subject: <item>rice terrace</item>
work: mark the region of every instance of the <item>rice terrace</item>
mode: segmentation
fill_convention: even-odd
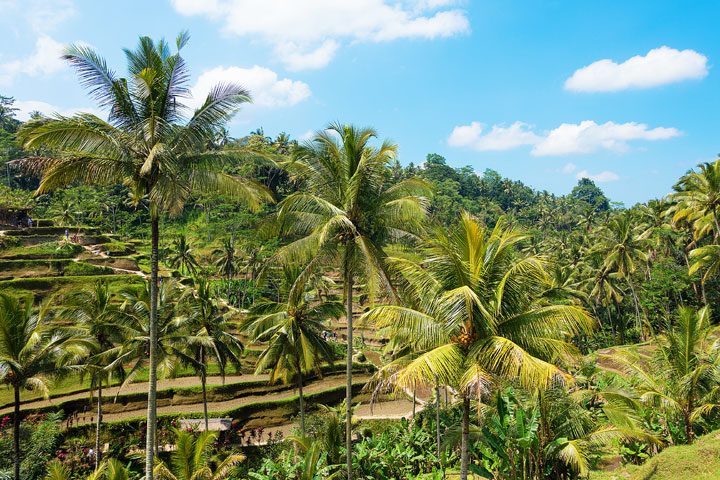
[[[84,0],[0,0],[0,480],[313,480],[317,479],[720,480],[720,236],[719,79],[713,63],[720,55],[717,2],[532,2],[528,0],[267,0],[178,0],[103,2]]]

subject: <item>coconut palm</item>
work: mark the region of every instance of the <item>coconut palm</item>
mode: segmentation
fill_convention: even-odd
[[[620,312],[620,306],[624,297],[623,291],[620,287],[621,277],[617,272],[611,272],[601,267],[597,271],[595,276],[591,277],[590,282],[590,297],[594,299],[597,304],[605,307],[608,317],[608,321],[615,335],[616,325],[620,336],[620,343],[624,344],[626,339],[625,337],[626,323]],[[612,311],[614,307],[616,321],[613,320]]]
[[[691,275],[701,270],[704,270],[701,282],[705,283],[709,279],[716,275],[720,268],[720,245],[707,245],[692,250],[689,255],[690,262],[689,273]]]
[[[710,309],[706,306],[698,310],[687,307],[679,308],[676,325],[669,328],[666,334],[658,339],[659,347],[649,360],[635,349],[619,350],[613,353],[610,357],[615,364],[621,365],[621,370],[638,392],[642,401],[665,415],[668,422],[679,421],[683,428],[685,439],[672,439],[677,443],[681,440],[691,444],[695,436],[695,429],[705,416],[720,408],[720,357],[717,343],[711,336]]]
[[[13,389],[14,395],[13,433],[14,437],[14,479],[20,480],[20,463],[21,459],[20,438],[20,394],[22,389],[38,391],[47,397],[49,393],[47,383],[49,378],[58,376],[81,368],[80,362],[87,353],[88,345],[84,342],[75,340],[69,337],[66,331],[54,328],[49,324],[46,305],[36,313],[33,312],[32,297],[17,298],[9,294],[0,292],[0,381]]]
[[[150,37],[141,37],[136,50],[125,50],[128,66],[128,78],[118,77],[99,54],[87,45],[74,45],[67,48],[63,57],[78,73],[81,83],[89,89],[91,95],[109,115],[108,121],[84,112],[71,117],[42,118],[26,123],[18,137],[28,152],[44,147],[54,155],[23,159],[22,166],[41,176],[38,194],[75,183],[108,185],[125,184],[138,199],[146,194],[149,201],[151,241],[150,367],[148,393],[146,476],[152,478],[153,456],[152,447],[156,433],[156,361],[159,222],[162,213],[178,214],[191,194],[200,191],[211,191],[229,194],[245,200],[252,207],[269,198],[267,190],[254,183],[223,173],[223,167],[231,152],[207,149],[221,128],[242,105],[250,100],[249,92],[236,84],[221,84],[213,87],[207,97],[187,120],[190,76],[180,51],[190,39],[186,31],[177,36],[175,53],[164,39],[156,43]]]
[[[467,213],[463,213],[459,223],[449,232],[439,228],[427,243],[425,260],[419,263],[395,258],[391,262],[398,275],[405,295],[411,299],[410,306],[385,305],[371,309],[364,317],[379,327],[388,329],[402,342],[412,347],[412,352],[385,367],[391,371],[386,380],[399,388],[411,388],[416,382],[431,385],[436,382],[454,387],[462,403],[461,456],[461,479],[467,479],[469,464],[468,448],[471,398],[480,398],[494,378],[517,380],[529,389],[545,388],[566,375],[552,362],[577,350],[567,341],[574,335],[592,330],[595,321],[579,306],[550,303],[544,294],[552,283],[541,257],[519,252],[518,244],[528,237],[512,227],[502,217],[491,231]]]
[[[630,289],[635,311],[637,328],[644,341],[645,335],[640,312],[639,301],[632,275],[636,271],[638,262],[648,261],[648,256],[645,251],[646,243],[642,236],[642,226],[635,225],[634,220],[630,213],[615,215],[607,224],[601,242],[596,251],[604,257],[603,268],[610,272],[617,273],[627,284]]]
[[[693,171],[683,176],[674,187],[676,191],[668,198],[676,204],[671,208],[674,223],[686,221],[693,226],[694,237],[696,241],[711,233],[716,244],[720,238],[720,186],[720,158],[714,162],[707,162],[699,165],[699,171]]]
[[[188,328],[192,320],[180,308],[183,304],[185,295],[189,294],[189,290],[182,291],[174,280],[164,280],[160,286],[158,293],[157,346],[155,361],[161,377],[173,377],[179,366],[186,364],[200,370],[203,366],[187,353],[189,347],[208,340],[197,336]],[[121,388],[130,383],[142,370],[147,368],[151,360],[149,356],[150,348],[150,307],[151,291],[150,282],[145,282],[141,287],[131,286],[120,291],[123,302],[120,309],[124,317],[122,326],[125,343],[117,348],[112,353],[116,359],[109,365],[109,369],[121,364],[131,364]],[[155,451],[155,444],[150,447]]]
[[[231,292],[230,291],[232,280],[237,270],[237,260],[238,256],[234,236],[229,236],[231,237],[223,239],[221,247],[214,249],[212,254],[215,259],[214,263],[220,274],[226,277],[228,284],[227,300],[230,301]]]
[[[253,307],[251,317],[243,324],[243,329],[249,333],[254,341],[267,343],[266,347],[259,357],[256,368],[256,375],[269,370],[271,384],[279,380],[286,384],[295,379],[298,387],[301,434],[305,436],[305,413],[303,393],[303,377],[312,372],[319,374],[322,362],[332,363],[334,359],[333,351],[322,334],[325,328],[325,322],[332,318],[339,318],[343,313],[343,303],[329,301],[317,302],[307,297],[302,280],[298,281],[297,275],[301,272],[296,268],[286,267],[283,271],[282,295],[286,299],[280,303],[271,300],[261,301]]]
[[[391,289],[385,270],[383,247],[387,242],[408,236],[424,218],[428,191],[425,183],[415,179],[405,180],[391,186],[386,183],[386,166],[396,155],[396,146],[386,141],[376,148],[370,144],[377,135],[373,129],[332,123],[326,130],[318,132],[311,141],[293,150],[293,160],[287,167],[298,180],[304,182],[305,188],[287,197],[279,206],[278,218],[282,232],[300,237],[279,251],[279,257],[287,263],[307,266],[302,275],[306,276],[323,265],[334,264],[339,266],[343,276],[347,329],[347,409],[352,407],[353,307],[353,286],[357,277],[363,275],[372,295],[378,292],[381,285],[386,291]],[[347,476],[352,479],[351,436],[351,416],[349,412],[346,420]]]
[[[174,242],[169,254],[167,261],[169,266],[172,268],[177,268],[182,275],[195,275],[199,266],[199,264],[195,258],[193,252],[193,250],[185,235],[179,235]]]
[[[100,436],[102,416],[103,383],[110,384],[113,376],[124,378],[124,370],[122,364],[113,363],[112,353],[125,341],[124,332],[120,325],[122,318],[108,287],[107,283],[100,281],[94,284],[89,290],[83,290],[73,293],[67,297],[62,308],[59,312],[59,318],[63,321],[71,323],[70,330],[79,329],[77,335],[86,337],[92,345],[90,356],[84,363],[91,376],[91,387],[97,392],[97,407],[95,449],[95,468],[98,469],[101,455],[100,446]],[[113,369],[108,368],[112,363]]]
[[[184,302],[188,317],[187,327],[194,337],[194,341],[188,344],[186,354],[194,360],[191,364],[196,370],[200,377],[202,389],[205,429],[208,430],[207,390],[206,392],[208,360],[212,360],[219,368],[220,374],[224,379],[227,365],[232,363],[239,372],[241,363],[242,343],[232,332],[234,326],[221,311],[212,290],[210,283],[203,278],[196,278],[193,291],[185,297]]]
[[[155,476],[160,480],[222,480],[230,478],[233,468],[246,458],[240,454],[230,454],[223,460],[213,467],[210,458],[210,449],[217,436],[217,432],[204,431],[197,434],[179,430],[175,430],[176,436],[176,444],[171,456],[169,465],[161,461],[155,468]]]

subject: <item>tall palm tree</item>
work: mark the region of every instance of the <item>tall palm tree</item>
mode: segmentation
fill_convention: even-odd
[[[97,407],[95,449],[95,468],[98,469],[101,458],[100,443],[100,436],[102,417],[102,405],[103,383],[110,384],[113,375],[119,378],[124,378],[124,370],[122,364],[113,363],[112,353],[125,341],[124,331],[120,324],[122,318],[106,282],[99,281],[95,283],[91,289],[75,292],[66,298],[63,308],[59,312],[59,319],[71,323],[70,330],[79,329],[78,335],[86,337],[91,343],[90,357],[85,361],[85,365],[91,376],[91,386],[97,393]],[[114,368],[108,368],[112,363]]]
[[[232,469],[246,458],[240,454],[230,454],[213,469],[210,460],[210,449],[217,436],[217,432],[204,431],[196,435],[191,432],[176,430],[176,448],[172,451],[169,466],[162,462],[157,465],[155,469],[156,478],[160,480],[197,480],[201,479],[214,480],[222,480],[231,478]]]
[[[672,193],[668,198],[676,204],[671,209],[673,216],[673,222],[688,221],[693,227],[695,240],[698,240],[711,233],[716,244],[720,238],[720,158],[714,162],[707,162],[699,165],[699,171],[693,171],[683,176],[675,186],[676,192]]]
[[[469,464],[469,434],[471,398],[479,399],[494,378],[517,380],[530,389],[544,388],[565,375],[552,361],[576,350],[568,341],[573,335],[591,330],[595,323],[584,309],[574,305],[554,304],[543,296],[551,282],[541,257],[519,252],[518,244],[528,237],[512,228],[502,217],[491,231],[467,213],[463,213],[459,224],[449,232],[439,228],[426,244],[425,260],[419,263],[401,259],[392,260],[406,295],[412,299],[410,306],[385,305],[374,308],[364,316],[379,327],[390,329],[398,339],[412,347],[412,352],[385,367],[395,371],[386,378],[399,388],[411,388],[416,382],[431,385],[437,381],[455,388],[462,402],[461,459],[461,479],[467,479]]]
[[[267,342],[266,348],[259,356],[256,368],[256,375],[270,370],[270,382],[282,381],[287,384],[294,379],[298,385],[301,434],[305,436],[305,413],[303,393],[303,376],[311,372],[319,373],[322,362],[332,363],[334,359],[333,351],[322,334],[327,320],[341,317],[343,313],[343,304],[339,302],[316,302],[306,297],[305,286],[298,279],[299,269],[286,266],[283,270],[284,281],[283,286],[285,301],[279,302],[268,300],[259,302],[252,310],[252,314],[242,327],[249,333],[254,341]]]
[[[14,437],[14,480],[20,480],[21,451],[20,446],[20,392],[24,388],[40,391],[47,397],[48,393],[47,381],[51,377],[56,377],[68,372],[80,369],[80,362],[87,352],[87,344],[70,338],[64,330],[54,328],[49,324],[46,307],[41,308],[38,313],[33,312],[32,297],[27,297],[19,299],[9,294],[0,292],[0,381],[14,389],[13,433]]]
[[[207,342],[206,338],[198,336],[188,328],[192,319],[181,310],[187,290],[183,291],[174,280],[164,280],[158,290],[157,347],[155,362],[161,377],[172,377],[183,363],[199,370],[203,367],[188,352],[188,348],[202,342]],[[124,317],[122,326],[125,342],[113,352],[114,360],[108,368],[112,368],[122,364],[131,364],[122,386],[129,384],[141,371],[150,366],[151,328],[150,314],[151,294],[150,281],[139,287],[131,286],[120,291],[123,302],[120,309]],[[155,451],[155,444],[150,447]]]
[[[612,354],[611,359],[617,364],[621,365],[621,370],[634,386],[640,395],[640,400],[665,414],[668,422],[680,420],[685,436],[684,441],[692,444],[695,434],[695,428],[705,416],[720,408],[720,355],[717,349],[717,344],[711,337],[710,311],[707,306],[697,310],[687,307],[680,308],[675,325],[670,328],[664,336],[658,338],[659,347],[650,360],[641,358],[637,350],[618,350]]]
[[[156,433],[156,367],[159,221],[162,213],[178,214],[191,194],[198,191],[212,191],[234,195],[254,207],[269,197],[268,191],[257,184],[223,173],[223,167],[230,152],[207,149],[219,130],[250,97],[246,90],[235,84],[221,84],[213,87],[204,102],[186,120],[189,74],[180,52],[190,39],[186,31],[177,36],[175,53],[165,40],[154,42],[150,37],[141,37],[136,50],[125,50],[128,66],[128,78],[118,77],[99,54],[85,44],[67,47],[63,57],[78,73],[81,83],[89,89],[91,95],[109,115],[108,121],[84,112],[71,117],[59,116],[28,122],[19,134],[19,139],[28,151],[44,147],[55,155],[23,159],[22,166],[42,176],[38,194],[74,183],[109,185],[125,184],[138,199],[146,194],[149,201],[151,241],[150,362],[147,423],[146,478],[152,478],[154,456],[152,450]]]
[[[193,250],[185,235],[179,235],[173,243],[172,249],[170,250],[168,258],[168,265],[172,268],[177,268],[182,275],[195,275],[199,266],[199,265],[193,253]]]
[[[208,362],[211,358],[219,368],[220,375],[224,378],[228,363],[235,365],[236,371],[240,369],[243,346],[241,342],[232,332],[234,326],[221,311],[218,305],[209,282],[203,278],[196,278],[193,291],[185,298],[185,306],[188,310],[188,322],[187,327],[194,337],[194,341],[188,343],[186,355],[194,359],[192,363],[200,377],[202,389],[205,429],[208,430],[207,390],[206,392]]]
[[[307,275],[322,265],[332,264],[340,266],[344,284],[345,315],[347,323],[347,384],[346,397],[348,413],[346,420],[347,478],[352,479],[351,434],[353,331],[353,287],[356,277],[363,275],[372,295],[382,286],[385,291],[392,290],[385,271],[383,247],[387,242],[408,236],[425,217],[427,188],[424,182],[414,179],[405,180],[391,186],[386,183],[386,166],[396,155],[396,146],[386,141],[376,148],[370,144],[377,136],[376,130],[332,123],[326,130],[318,132],[311,141],[293,150],[293,160],[287,167],[297,179],[304,182],[305,188],[287,197],[279,206],[278,218],[283,232],[300,237],[279,251],[279,257],[288,262],[307,266],[301,275]]]
[[[214,263],[220,274],[226,277],[228,284],[227,300],[230,301],[231,292],[230,292],[232,280],[237,270],[237,253],[234,236],[229,236],[231,237],[223,239],[221,247],[214,249],[212,254],[215,259]]]
[[[629,212],[612,217],[605,227],[605,234],[597,250],[604,256],[603,268],[610,272],[614,272],[624,279],[630,289],[636,316],[636,324],[642,339],[646,339],[641,317],[638,295],[632,277],[637,268],[637,262],[647,261],[649,255],[645,252],[646,242],[642,236],[642,226],[635,225],[633,217]]]
[[[620,308],[624,295],[620,287],[620,278],[618,272],[610,272],[603,268],[599,268],[595,276],[590,279],[591,283],[591,290],[590,295],[598,305],[605,307],[613,334],[615,334],[616,326],[620,336],[620,343],[624,344],[626,340],[625,334],[626,328],[626,322],[621,316]],[[614,307],[617,320],[613,321],[611,306]]]

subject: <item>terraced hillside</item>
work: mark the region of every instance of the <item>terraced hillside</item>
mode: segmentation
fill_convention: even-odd
[[[53,226],[0,231],[0,290],[23,294],[30,293],[39,299],[103,279],[114,288],[141,281],[144,275],[140,266],[147,260],[137,250],[132,242],[122,242],[110,235],[104,235],[92,228],[74,227],[68,229],[68,238],[66,238],[66,228]]]
[[[67,227],[45,226],[41,227],[0,231],[0,289],[18,294],[32,294],[37,301],[88,286],[102,278],[114,290],[133,283],[140,283],[148,273],[148,259],[141,241],[124,242],[112,235],[104,234],[94,228],[76,227]],[[225,377],[213,376],[208,378],[208,408],[211,416],[229,416],[242,422],[246,428],[265,427],[286,428],[297,412],[297,393],[292,387],[268,384],[266,375],[253,375],[255,361],[262,346],[247,344],[241,370]],[[49,398],[45,398],[38,392],[22,391],[22,411],[36,413],[61,410],[67,419],[66,427],[81,427],[92,422],[96,404],[86,378],[64,378],[54,384]],[[199,381],[190,370],[179,372],[179,378],[160,380],[158,398],[158,414],[166,418],[192,418],[202,416],[202,400]],[[105,423],[142,421],[146,410],[146,377],[141,373],[133,384],[106,388],[103,419]],[[318,403],[333,404],[344,398],[345,390],[344,364],[324,367],[322,378],[309,378],[304,392],[310,405]],[[357,323],[356,337],[366,343],[365,356],[356,367],[355,390],[359,394],[375,367],[382,362],[377,349],[386,342],[373,328]],[[358,395],[356,400],[365,403],[357,413],[362,418],[397,418],[412,415],[413,403],[403,396],[369,407],[369,395]],[[345,340],[346,319],[338,319],[329,326],[341,343]],[[0,394],[0,416],[10,412],[12,403],[11,392],[2,390]],[[341,297],[341,285],[328,294]],[[364,306],[358,302],[354,311],[362,313]],[[166,270],[161,273],[168,276],[173,273]],[[208,373],[218,370],[211,365]]]

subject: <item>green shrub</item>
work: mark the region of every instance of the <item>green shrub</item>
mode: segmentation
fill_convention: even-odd
[[[0,258],[11,259],[39,259],[50,258],[54,259],[61,258],[73,258],[83,251],[82,246],[72,243],[54,241],[25,247],[14,247],[6,250],[0,251]]]
[[[71,262],[63,269],[63,275],[68,276],[98,275],[110,274],[114,273],[112,269],[107,267],[93,265],[88,263],[80,262]]]
[[[47,416],[34,419],[27,419],[22,423],[21,434],[21,449],[23,453],[21,467],[21,478],[29,480],[36,480],[44,477],[46,464],[54,457],[58,446],[61,432],[60,414],[52,414]],[[0,470],[12,470],[13,457],[10,453],[13,449],[12,423],[8,422],[3,422],[8,424],[0,432],[0,452],[6,453],[0,456]]]

